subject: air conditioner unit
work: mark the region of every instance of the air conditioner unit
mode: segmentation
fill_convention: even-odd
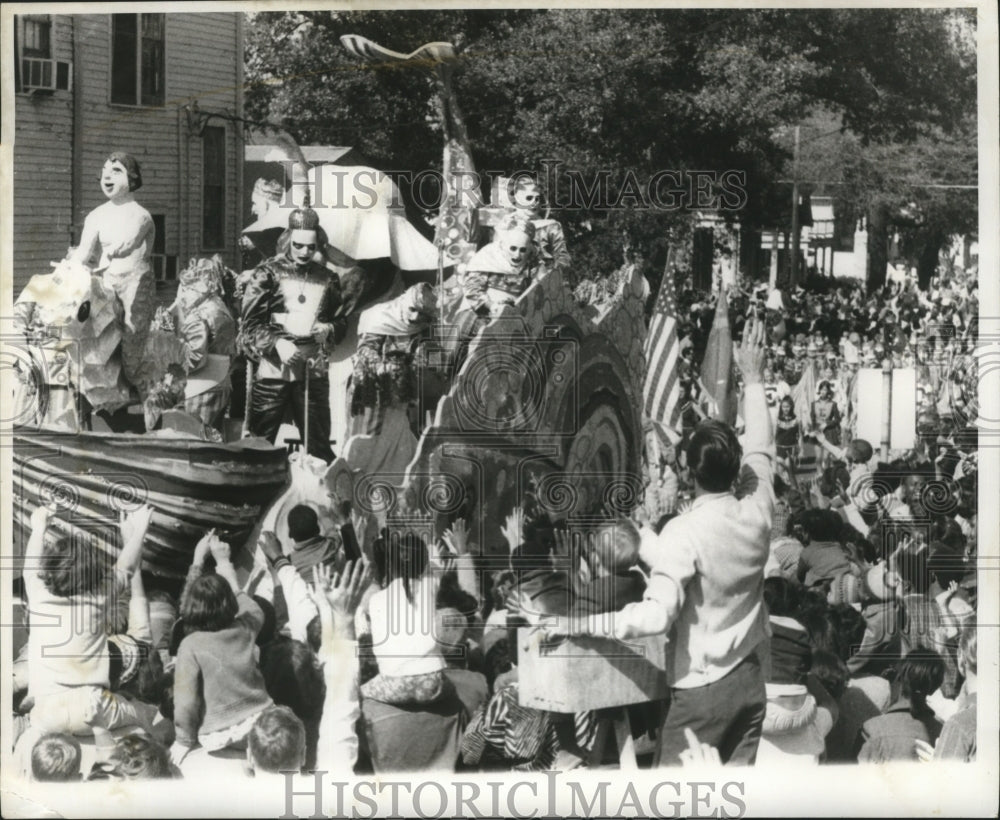
[[[29,57],[24,57],[22,61],[22,73],[21,80],[22,90],[28,93],[37,94],[51,93],[58,90],[70,90],[71,84],[71,63],[67,61]]]

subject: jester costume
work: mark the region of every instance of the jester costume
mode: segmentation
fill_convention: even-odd
[[[218,429],[229,403],[232,391],[230,376],[231,361],[235,351],[236,323],[224,300],[224,266],[220,257],[195,261],[180,275],[178,298],[170,308],[158,310],[153,329],[170,330],[183,344],[183,368],[186,375],[184,410],[210,427]]]
[[[323,265],[310,260],[305,266],[296,265],[286,254],[280,254],[252,270],[243,295],[237,347],[258,367],[249,403],[249,432],[274,442],[286,411],[290,409],[296,426],[305,434],[306,382],[308,378],[308,453],[328,461],[334,458],[329,444],[330,414],[327,354],[346,334],[346,324],[343,317],[339,277]],[[287,364],[279,356],[276,346],[280,339],[292,341],[300,354],[297,361]],[[324,342],[317,341],[313,330],[319,325],[328,325],[332,327]]]

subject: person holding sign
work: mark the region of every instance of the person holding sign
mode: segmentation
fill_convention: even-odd
[[[695,483],[695,499],[689,510],[669,521],[658,536],[645,535],[640,555],[652,569],[643,601],[627,605],[610,620],[598,615],[578,619],[558,618],[544,630],[551,635],[594,635],[620,640],[661,634],[667,636],[666,673],[671,695],[661,731],[657,757],[659,765],[680,765],[682,752],[690,747],[684,729],[694,730],[702,742],[717,747],[723,763],[751,765],[755,760],[767,703],[758,647],[767,635],[767,615],[763,600],[763,570],[768,557],[769,537],[775,501],[773,487],[774,439],[762,378],[766,359],[765,327],[762,321],[750,318],[735,357],[744,381],[745,453],[730,426],[715,420],[702,421],[694,430],[686,455]]]

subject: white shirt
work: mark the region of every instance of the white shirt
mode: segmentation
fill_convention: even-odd
[[[374,652],[377,660],[380,674],[392,677],[425,674],[444,669],[445,663],[435,639],[436,581],[430,574],[426,574],[412,585],[413,601],[408,600],[402,580],[397,578],[385,588],[375,593],[369,601],[369,614]]]
[[[768,424],[766,437],[758,430],[748,430],[749,448],[744,457],[740,482],[747,491],[739,497],[731,492],[705,494],[696,499],[688,511],[669,521],[658,537],[644,539],[639,556],[652,568],[643,601],[630,604],[615,616],[613,633],[618,640],[667,633],[668,639],[666,672],[669,686],[692,689],[719,680],[746,658],[767,635],[767,617],[763,601],[763,583],[775,500],[773,489],[773,445]],[[753,393],[758,407],[767,412],[762,385],[748,385],[747,396]],[[591,626],[595,634],[604,634],[595,620]]]

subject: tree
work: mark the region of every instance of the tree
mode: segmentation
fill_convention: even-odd
[[[950,135],[935,129],[909,143],[863,144],[848,133],[837,145],[837,155],[844,183],[838,195],[859,213],[868,213],[869,260],[868,288],[880,288],[885,282],[888,237],[893,230],[900,234],[902,255],[917,268],[920,287],[927,286],[936,269],[940,250],[950,235],[976,233],[978,226],[977,188],[948,186],[975,186],[978,172],[976,122],[974,116],[967,115],[956,124]]]
[[[858,145],[906,144],[936,131],[947,135],[976,85],[968,47],[968,19],[953,11],[939,9],[729,10],[718,9],[578,10],[386,12],[273,12],[252,15],[247,44],[248,110],[254,118],[278,122],[304,142],[356,145],[373,163],[389,171],[439,168],[440,134],[433,105],[430,73],[410,66],[360,66],[339,45],[340,34],[357,33],[406,52],[427,41],[449,39],[462,48],[455,86],[465,112],[478,169],[489,171],[541,170],[551,203],[559,192],[573,192],[555,214],[564,224],[580,269],[590,272],[614,270],[628,253],[648,259],[662,250],[663,236],[683,236],[698,210],[696,201],[668,209],[651,200],[647,183],[662,171],[678,172],[682,188],[697,181],[696,171],[713,172],[717,180],[705,190],[718,196],[726,187],[717,181],[726,171],[738,172],[743,195],[722,213],[750,231],[768,222],[790,152],[776,133],[821,106],[836,114]],[[875,189],[858,195],[875,200]]]

